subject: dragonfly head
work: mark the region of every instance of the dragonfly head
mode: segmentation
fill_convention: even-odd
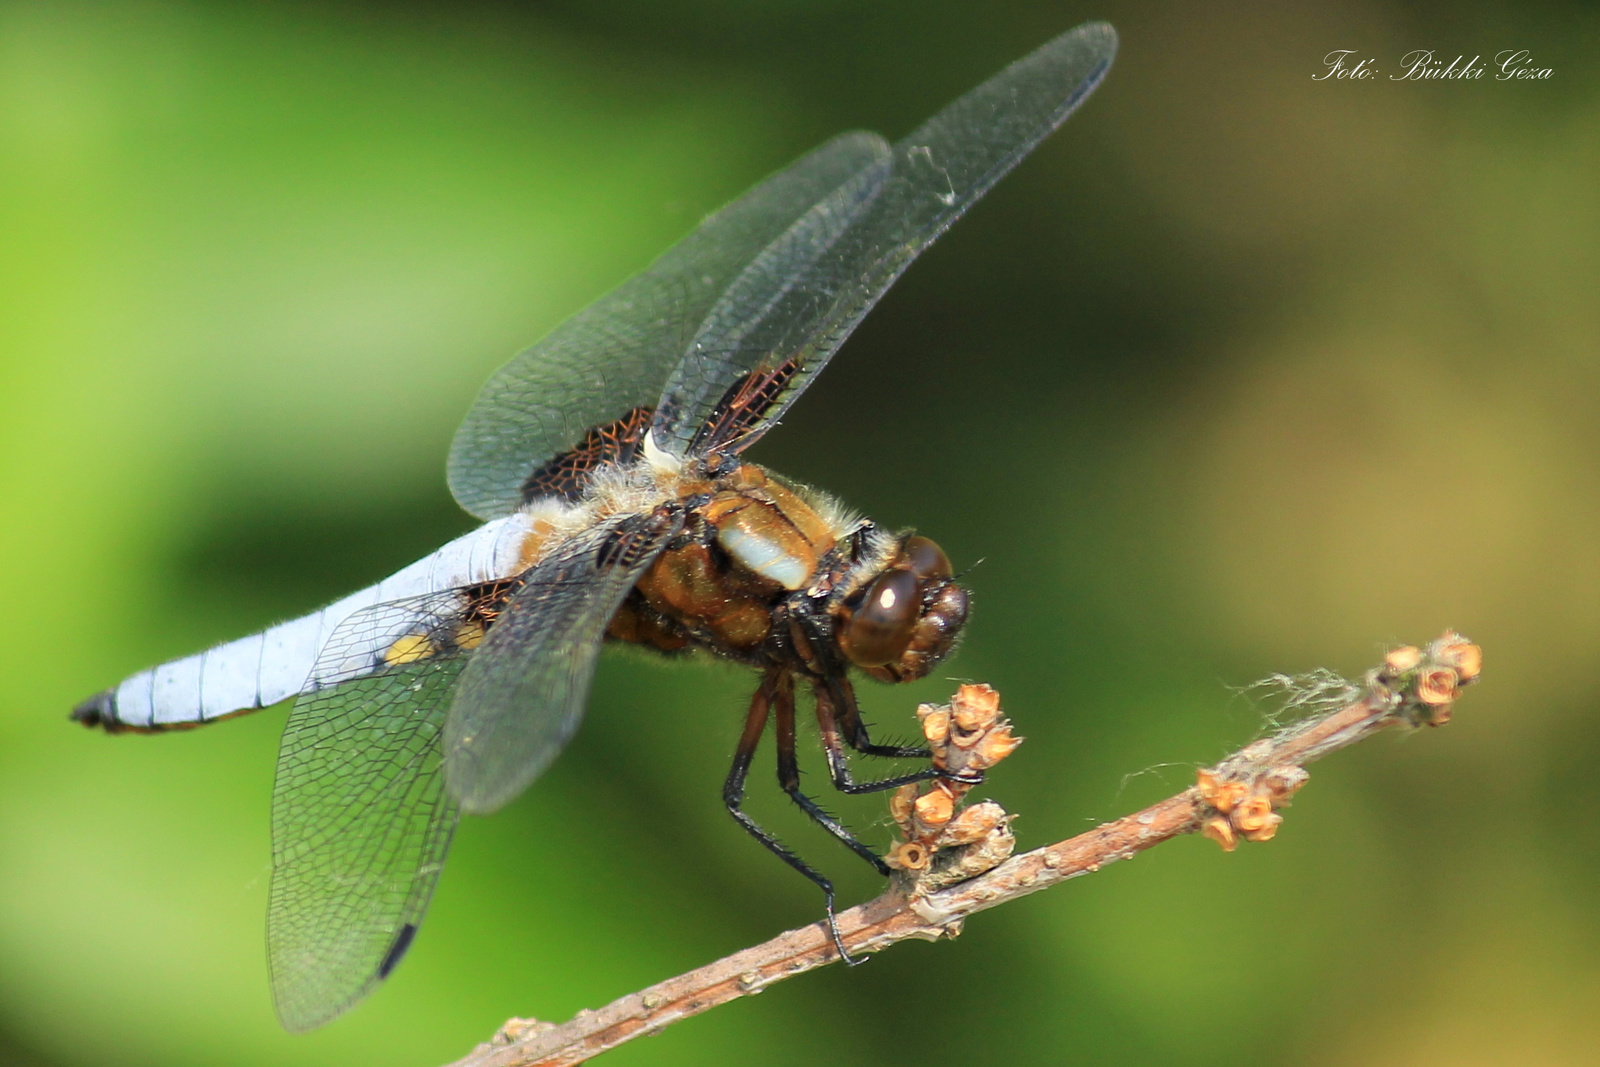
[[[968,615],[968,596],[953,580],[949,560],[935,542],[919,535],[900,538],[896,551],[874,578],[863,583],[859,592],[844,602],[835,632],[840,649],[850,661],[881,681],[898,682],[922,678],[951,650]]]

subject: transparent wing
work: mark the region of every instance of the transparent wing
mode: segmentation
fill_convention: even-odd
[[[657,444],[671,453],[737,451],[751,444],[800,394],[862,318],[919,253],[1064,120],[1102,80],[1116,53],[1117,37],[1108,23],[1090,23],[1063,34],[960,98],[893,147],[888,178],[840,232],[826,219],[804,218],[748,264],[708,312],[682,362],[671,375],[657,407],[652,432]],[[796,254],[809,241],[811,254]]]
[[[631,587],[682,526],[681,514],[657,512],[618,519],[576,536],[535,567],[508,603],[462,676],[447,719],[445,738],[446,777],[451,793],[468,813],[487,813],[512,800],[544,770],[569,740],[581,719],[605,631]]]
[[[822,198],[864,168],[884,165],[890,147],[874,133],[849,133],[833,139],[715,213],[643,272],[580,312],[501,368],[486,384],[453,440],[448,466],[449,488],[463,508],[485,520],[511,513],[523,500],[528,479],[553,459],[580,445],[591,429],[626,422],[634,410],[653,406],[704,316],[743,268]],[[538,495],[537,484],[526,495]]]
[[[334,632],[320,656],[308,690],[297,699],[282,737],[272,809],[273,866],[268,917],[268,938],[273,992],[281,1022],[298,1033],[328,1022],[368,994],[390,972],[410,945],[438,878],[459,814],[443,785],[441,735],[450,692],[466,662],[463,625],[471,629],[469,591],[457,590],[374,606],[347,619]]]

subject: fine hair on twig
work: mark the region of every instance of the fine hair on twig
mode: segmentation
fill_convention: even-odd
[[[1261,713],[1261,719],[1267,730],[1276,731],[1308,718],[1319,716],[1351,702],[1361,690],[1358,685],[1333,670],[1318,668],[1308,672],[1297,674],[1275,673],[1236,690],[1239,694],[1268,705],[1269,709]]]

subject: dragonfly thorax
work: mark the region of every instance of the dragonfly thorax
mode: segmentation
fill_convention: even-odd
[[[612,638],[672,652],[695,647],[757,666],[786,661],[809,672],[828,673],[852,663],[885,682],[920,678],[951,649],[967,615],[967,594],[951,580],[950,563],[928,538],[891,534],[841,508],[828,497],[788,484],[755,464],[742,464],[703,483],[678,482],[678,504],[687,512],[681,533],[639,580],[607,631]]]

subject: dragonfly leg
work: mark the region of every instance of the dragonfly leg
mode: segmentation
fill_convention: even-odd
[[[907,784],[929,780],[938,776],[938,772],[932,767],[880,780],[858,782],[853,778],[841,738],[840,707],[835,701],[836,688],[833,679],[818,680],[814,687],[817,720],[831,778],[835,787],[849,796],[891,790]],[[928,758],[929,754],[925,749],[895,749],[891,752],[871,752],[872,755],[897,755]],[[853,710],[854,702],[852,692],[849,696],[849,705]],[[855,720],[859,726],[859,716]]]
[[[792,682],[775,695],[777,764],[778,780],[781,788],[807,815],[871,865],[886,878],[890,872],[883,860],[832,815],[821,808],[815,800],[801,792],[796,743],[794,692]]]
[[[931,754],[926,747],[876,744],[872,742],[867,728],[860,715],[852,684],[846,676],[835,676],[827,679],[825,683],[829,688],[840,732],[845,742],[858,752],[875,757],[929,759]],[[819,702],[823,699],[821,683],[817,688]]]
[[[842,960],[851,965],[861,962],[846,952],[837,924],[834,887],[829,880],[803,860],[742,810],[748,772],[775,699],[787,691],[791,737],[789,763],[793,764],[793,677],[785,668],[772,668],[767,671],[753,698],[729,774],[723,787],[723,799],[728,812],[742,828],[771,852],[820,888],[824,892],[829,933]],[[779,764],[781,778],[784,761],[780,746]]]

